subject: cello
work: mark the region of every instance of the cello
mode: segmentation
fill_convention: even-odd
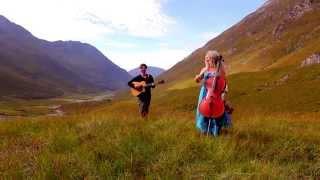
[[[205,81],[205,84],[207,91],[206,97],[201,101],[199,107],[199,111],[204,117],[208,118],[212,118],[219,119],[224,114],[225,110],[224,101],[221,96],[221,95],[224,90],[226,85],[226,81],[225,78],[220,75],[220,72],[222,64],[222,56],[220,56],[218,60],[217,60],[215,64],[217,64],[217,68],[215,72],[215,76],[210,78]],[[209,128],[210,124],[208,127]]]

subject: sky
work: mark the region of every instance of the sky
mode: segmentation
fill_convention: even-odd
[[[107,57],[117,65],[129,71],[142,63],[163,68],[168,69],[189,55],[196,49],[201,47],[207,42],[221,33],[261,6],[267,0],[230,0],[226,1],[216,0],[27,0],[23,1],[19,0],[0,0],[0,14],[17,24],[21,25],[37,37],[43,39],[50,41],[65,40],[72,40],[92,44],[97,48]]]

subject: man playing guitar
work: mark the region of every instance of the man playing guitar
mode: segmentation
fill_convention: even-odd
[[[151,74],[147,74],[147,65],[145,64],[141,64],[139,68],[140,68],[140,74],[132,79],[132,80],[128,82],[128,86],[132,88],[138,92],[142,92],[137,95],[139,104],[139,109],[140,113],[143,118],[147,116],[149,112],[149,108],[151,100],[151,88],[155,88],[155,85],[153,77]]]

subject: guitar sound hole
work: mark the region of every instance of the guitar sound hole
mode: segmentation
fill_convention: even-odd
[[[137,91],[142,91],[144,89],[141,87],[135,89],[139,90]]]

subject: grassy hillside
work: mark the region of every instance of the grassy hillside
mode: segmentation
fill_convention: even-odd
[[[227,30],[217,37],[211,40],[204,46],[196,50],[187,57],[165,73],[158,77],[175,83],[181,80],[185,80],[192,77],[199,72],[203,64],[204,56],[207,50],[215,49],[223,54],[228,65],[228,72],[230,73],[259,71],[265,69],[291,65],[296,65],[314,53],[320,52],[320,20],[320,1],[316,0],[270,0],[263,6],[253,13],[247,16],[241,21]]]
[[[191,178],[200,179],[204,178],[215,179],[229,178],[270,179],[320,178],[320,137],[319,133],[320,101],[320,66],[312,66],[305,68],[288,67],[259,72],[244,73],[230,76],[230,98],[235,107],[234,121],[233,128],[224,132],[222,136],[216,138],[200,136],[194,126],[194,114],[199,87],[179,88],[155,92],[150,119],[146,121],[137,118],[137,105],[134,98],[125,99],[120,101],[81,106],[72,106],[68,107],[72,113],[64,117],[45,117],[23,120],[1,122],[0,131],[0,176],[6,178],[16,178],[31,177],[41,179],[109,179],[113,178],[138,179],[174,179]]]
[[[0,75],[1,88],[0,89],[0,98],[4,100],[3,96],[7,96],[10,95],[14,97],[25,98],[35,98],[33,99],[42,98],[48,98],[63,95],[63,91],[55,89],[53,89],[43,84],[32,81],[29,80],[31,79],[26,78],[7,69],[3,67],[0,67],[1,74]]]

